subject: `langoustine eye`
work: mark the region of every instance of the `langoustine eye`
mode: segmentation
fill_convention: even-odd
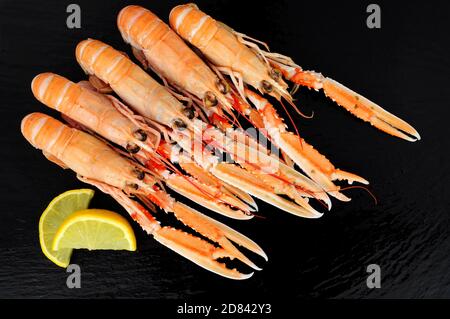
[[[272,84],[265,80],[264,79],[261,83],[263,91],[266,93],[271,93],[273,91],[273,87]]]
[[[208,93],[207,91],[204,98],[204,102],[207,107],[213,107],[217,106],[218,102],[217,98],[216,97],[212,92],[208,91]]]
[[[193,107],[187,107],[183,109],[183,112],[185,116],[189,119],[193,119],[195,116],[195,111]]]
[[[127,187],[129,187],[135,190],[138,190],[139,188],[139,186],[135,183],[127,183],[127,185],[126,183]]]
[[[216,83],[218,89],[222,94],[226,94],[230,91],[230,87],[229,87],[228,83],[227,83],[221,79],[218,79]]]
[[[182,130],[186,129],[187,127],[187,125],[183,120],[179,119],[175,119],[173,122],[174,125],[177,129]]]
[[[271,69],[271,71],[269,73],[270,77],[274,80],[278,82],[281,79],[282,75],[280,71],[281,70],[275,69]]]
[[[135,144],[131,143],[128,143],[126,147],[127,151],[133,154],[135,154],[139,152],[140,151],[140,147]]]
[[[135,175],[137,179],[142,180],[145,178],[145,173],[141,170],[137,168],[136,167],[133,171],[133,172]]]
[[[147,134],[141,129],[137,129],[139,130],[136,130],[133,134],[134,137],[140,141],[144,142],[147,138]]]

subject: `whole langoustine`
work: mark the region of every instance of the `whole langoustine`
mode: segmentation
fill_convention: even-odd
[[[223,117],[217,114],[217,108],[222,107],[225,111],[232,110],[247,117],[256,128],[263,129],[270,139],[288,155],[312,178],[318,183],[331,195],[341,200],[346,201],[350,199],[339,191],[339,187],[331,181],[338,179],[345,179],[351,182],[357,181],[367,184],[366,180],[354,174],[338,169],[324,156],[298,136],[288,132],[282,120],[270,103],[255,93],[245,89],[235,82],[229,83],[217,75],[197,54],[193,52],[179,36],[154,14],[148,10],[139,6],[131,5],[122,9],[118,16],[117,23],[124,40],[132,45],[134,53],[143,64],[149,66],[162,77],[184,91],[195,96],[201,100],[212,124],[227,129],[232,125]],[[189,38],[192,42],[195,36],[208,20],[205,15],[191,33]],[[186,18],[184,14],[180,17],[174,12],[179,29],[183,27],[182,23]],[[245,94],[256,105],[256,110],[240,96]],[[189,7],[182,12],[191,12]],[[244,140],[239,135],[235,137]]]
[[[153,177],[140,170],[133,162],[121,156],[114,150],[102,141],[84,132],[71,128],[48,116],[40,113],[33,113],[28,115],[22,120],[21,129],[24,136],[33,146],[41,150],[48,159],[64,168],[71,168],[81,180],[97,187],[104,192],[108,193],[122,205],[130,215],[145,231],[162,244],[202,267],[227,278],[236,279],[248,279],[252,274],[244,274],[234,269],[230,269],[215,260],[223,257],[235,258],[253,269],[260,269],[234,246],[230,240],[254,252],[267,260],[265,253],[258,245],[246,237],[223,224],[216,221],[176,201],[157,186]],[[161,225],[143,206],[125,194],[133,194],[144,203],[150,201],[166,211],[170,212],[187,226],[193,229],[216,244],[216,246],[201,238],[171,227]]]
[[[233,188],[222,183],[187,158],[183,159],[180,163],[187,171],[192,173],[194,177],[182,176],[180,172],[171,172],[159,157],[174,154],[173,146],[161,140],[157,148],[151,140],[158,140],[162,138],[151,136],[159,134],[137,121],[133,121],[121,113],[114,104],[121,103],[112,97],[95,92],[84,83],[76,84],[61,76],[51,73],[41,73],[34,78],[31,85],[33,93],[38,100],[106,139],[122,147],[128,151],[170,188],[211,210],[235,219],[251,219],[253,209],[235,197],[232,193],[243,194]],[[249,196],[244,197],[247,201]]]
[[[165,127],[172,138],[185,150],[192,153],[192,142],[197,137],[202,143],[206,142],[222,151],[231,152],[234,160],[238,161],[244,168],[238,166],[234,164],[222,162],[203,149],[203,156],[198,164],[223,181],[290,213],[303,217],[316,218],[323,215],[311,207],[303,196],[316,198],[324,201],[330,206],[329,198],[319,186],[305,176],[282,164],[276,159],[263,153],[247,157],[249,152],[256,152],[242,144],[236,143],[216,128],[197,119],[193,120],[183,113],[184,107],[172,94],[150,77],[147,73],[118,51],[108,45],[97,40],[89,39],[79,43],[76,50],[77,61],[88,74],[96,76],[111,87],[130,107],[150,121],[157,122]],[[244,160],[247,158],[263,158],[264,167]],[[289,196],[294,202],[287,200],[278,194]],[[196,130],[200,130],[200,134],[195,134]],[[188,139],[179,137],[189,137]]]

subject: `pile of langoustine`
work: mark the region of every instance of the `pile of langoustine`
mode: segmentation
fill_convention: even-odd
[[[52,162],[75,171],[79,179],[98,188],[118,201],[136,222],[158,241],[202,267],[220,275],[234,279],[244,279],[252,276],[227,267],[222,258],[236,259],[256,270],[261,270],[234,245],[240,245],[268,260],[266,254],[256,243],[229,227],[177,201],[166,192],[166,187],[217,213],[236,219],[250,219],[258,208],[251,195],[285,211],[305,218],[319,218],[322,214],[310,205],[309,200],[315,199],[331,209],[330,196],[342,201],[350,200],[333,181],[340,180],[368,184],[366,180],[354,174],[338,169],[326,158],[294,132],[290,132],[275,108],[263,95],[269,95],[280,102],[285,101],[297,111],[286,81],[317,90],[322,89],[327,96],[359,118],[392,135],[411,141],[419,140],[420,136],[413,127],[370,101],[333,80],[315,72],[302,70],[291,58],[269,51],[266,44],[237,32],[205,14],[194,4],[176,6],[170,13],[170,27],[147,9],[137,6],[128,6],[119,13],[117,23],[123,39],[132,46],[132,52],[143,68],[136,64],[125,54],[98,40],[86,39],[76,47],[76,58],[82,68],[89,76],[89,81],[73,82],[54,73],[39,74],[32,81],[32,92],[38,100],[61,113],[68,125],[41,113],[28,114],[22,121],[22,134]],[[256,139],[245,132],[238,122],[244,118],[282,151],[280,156],[273,154]],[[191,231],[164,226],[152,216],[156,206],[173,215]],[[151,69],[161,78],[162,84],[154,80],[144,69]],[[227,153],[233,161],[221,161],[216,152]],[[186,42],[199,50],[195,53]],[[295,163],[302,172],[294,170]],[[112,96],[114,91],[121,100]]]

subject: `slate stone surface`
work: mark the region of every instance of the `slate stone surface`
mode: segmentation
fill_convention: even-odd
[[[305,113],[314,112],[314,118],[309,120],[294,116],[303,137],[331,159],[337,167],[357,173],[371,181],[370,189],[378,199],[377,206],[365,191],[356,189],[346,191],[354,199],[349,203],[333,202],[333,210],[317,221],[297,218],[258,201],[262,217],[246,222],[230,221],[209,213],[252,238],[266,250],[270,258],[268,264],[256,259],[265,269],[244,282],[230,281],[206,272],[148,237],[133,223],[138,239],[137,253],[76,251],[72,260],[82,268],[82,289],[68,289],[65,284],[68,273],[49,262],[41,253],[38,241],[38,221],[40,214],[53,197],[66,190],[85,186],[69,171],[64,171],[48,161],[28,144],[20,134],[20,120],[28,113],[37,111],[59,116],[33,98],[30,88],[31,79],[40,72],[52,71],[79,82],[84,76],[74,57],[75,46],[80,40],[90,37],[102,40],[130,54],[130,49],[121,39],[115,23],[116,15],[127,3],[138,3],[149,8],[166,21],[170,10],[178,1],[77,1],[82,11],[82,29],[69,30],[66,26],[66,7],[71,1],[0,1],[0,177],[1,210],[0,217],[0,298],[107,298],[120,297],[143,298],[224,298],[228,295],[243,301],[250,297],[268,301],[276,297],[376,298],[450,297],[450,224],[448,183],[450,175],[448,143],[449,98],[448,3],[376,1],[382,7],[382,29],[372,31],[366,27],[366,2],[290,1],[197,1],[202,9],[239,31],[269,43],[273,51],[289,55],[305,68],[320,71],[370,98],[415,126],[424,139],[417,143],[410,143],[387,136],[358,120],[317,92],[300,89],[296,102]],[[370,290],[366,286],[366,266],[373,263],[381,265],[383,288]],[[97,192],[92,206],[125,212],[107,196]]]

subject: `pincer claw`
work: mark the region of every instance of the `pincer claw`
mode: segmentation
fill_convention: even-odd
[[[236,248],[232,241],[257,254],[267,260],[267,256],[261,248],[251,240],[238,232],[223,224],[181,203],[174,203],[172,210],[177,219],[197,233],[210,241],[208,241],[199,237],[171,227],[163,227],[153,233],[155,239],[164,245],[200,266],[215,273],[231,279],[246,279],[251,277],[254,273],[244,274],[235,269],[230,269],[216,260],[226,257],[231,259],[235,258],[250,267],[256,270],[262,270],[257,266],[248,258]]]
[[[217,262],[214,257],[214,253],[216,249],[214,246],[199,238],[173,228],[168,227],[164,227],[154,233],[154,237],[157,241],[198,265],[214,273],[230,279],[241,280],[250,278],[253,274],[253,272],[246,274],[241,273],[235,269],[228,269],[222,264]]]
[[[359,118],[370,123],[377,128],[389,134],[411,142],[419,141],[421,138],[418,132],[409,124],[403,120],[385,110],[381,107],[364,97],[360,95],[334,80],[326,77],[323,82],[323,88],[326,95],[338,104],[340,105]]]

